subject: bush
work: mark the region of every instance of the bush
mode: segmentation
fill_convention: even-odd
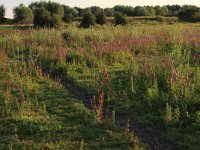
[[[116,13],[114,17],[115,26],[116,25],[126,25],[127,23],[126,17],[124,16],[120,13]]]
[[[96,15],[96,23],[102,25],[106,24],[107,20],[106,18],[106,14],[102,11],[100,12]]]
[[[80,26],[84,28],[88,28],[93,25],[95,25],[95,16],[91,13],[88,12],[87,14],[86,12],[81,22]]]

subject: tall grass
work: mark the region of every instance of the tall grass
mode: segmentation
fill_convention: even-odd
[[[1,112],[2,116],[7,116],[14,107],[17,111],[22,106],[28,111],[32,110],[25,90],[34,88],[34,82],[28,77],[33,75],[36,79],[41,77],[46,73],[69,78],[73,79],[77,84],[88,92],[96,97],[98,122],[102,122],[104,117],[103,110],[104,105],[108,105],[116,111],[130,115],[140,121],[154,126],[173,138],[184,136],[184,139],[177,140],[186,148],[193,148],[198,147],[198,141],[200,138],[198,134],[200,115],[200,103],[199,99],[200,95],[200,62],[199,58],[200,48],[200,29],[192,24],[184,24],[162,25],[148,25],[119,27],[107,26],[101,28],[81,29],[72,26],[66,29],[58,30],[53,29],[27,30],[4,30],[0,31],[0,55],[10,63],[4,63],[1,59],[1,69],[8,73],[6,81],[3,85],[6,90],[3,96],[5,109],[6,112]],[[11,60],[15,60],[19,63],[16,64]],[[5,52],[8,57],[4,58]],[[185,141],[189,142],[188,146]],[[14,97],[11,101],[10,97]],[[15,91],[13,92],[13,86]]]

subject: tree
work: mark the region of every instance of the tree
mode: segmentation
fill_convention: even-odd
[[[112,8],[105,8],[104,11],[107,17],[108,15],[109,17],[114,15],[114,9]]]
[[[30,7],[33,11],[38,8],[46,8],[44,7],[48,4],[46,3],[48,2],[42,1],[38,2],[33,2],[29,5],[29,9]]]
[[[177,16],[181,9],[181,6],[179,5],[170,5],[172,6],[168,5],[167,6],[167,7],[169,11],[169,16]]]
[[[134,16],[134,8],[131,6],[126,6],[125,9],[125,14],[128,16]]]
[[[63,5],[58,4],[60,3],[54,2],[49,1],[47,4],[46,9],[50,12],[51,16],[57,15],[55,16],[60,16],[60,18],[63,18],[64,16],[64,10],[62,6]]]
[[[51,16],[49,11],[47,11],[44,7],[42,8],[36,8],[34,11],[34,26],[37,27],[49,27],[51,23],[50,24]]]
[[[13,13],[14,11],[14,17],[15,21],[22,23],[31,23],[33,22],[34,14],[33,16],[33,11],[29,8],[25,6],[22,4],[21,3],[18,7],[14,8]]]
[[[60,28],[58,27],[61,27],[63,25],[62,18],[58,15],[53,15],[50,20],[50,25],[49,23],[50,27]]]
[[[99,12],[96,16],[96,23],[102,25],[106,24],[107,21],[105,12],[103,11]]]
[[[64,17],[63,18],[64,22],[69,23],[71,22],[74,17],[78,16],[78,10],[77,12],[76,8],[71,8],[68,6],[63,5],[64,11]]]
[[[191,22],[195,22],[199,21],[200,8],[199,8],[195,6],[184,6],[181,11],[180,11],[178,15],[180,20]]]
[[[85,14],[81,22],[80,26],[84,28],[88,28],[93,25],[95,25],[95,16],[91,13],[85,13]]]
[[[125,10],[125,6],[121,5],[115,5],[117,6],[113,6],[115,7],[113,8],[115,12],[120,12],[121,14],[125,14],[126,13]]]
[[[40,8],[44,8],[48,11],[49,11],[51,16],[56,15],[62,17],[60,18],[64,17],[64,10],[62,5],[56,2],[47,1],[49,2],[43,1],[39,1],[41,2],[34,2],[29,5],[29,9],[30,7],[34,12],[34,9]]]
[[[35,2],[28,6],[34,11],[34,26],[37,27],[59,27],[63,25],[62,20],[64,16],[64,11],[63,6],[58,3],[49,1],[49,2],[42,1],[40,2]]]
[[[98,14],[103,10],[101,8],[96,6],[92,6],[91,8],[90,6],[91,13],[96,16]]]
[[[114,19],[115,25],[126,25],[127,23],[126,17],[120,13],[118,12],[116,13],[115,14]]]
[[[193,15],[194,22],[200,22],[200,10]]]
[[[164,6],[162,7],[161,8],[161,12],[160,12],[162,16],[168,16],[169,15],[169,11],[168,7]]]
[[[5,13],[5,8],[2,4],[0,7],[0,21],[4,19]]]
[[[149,16],[155,16],[156,14],[154,7],[150,6],[146,6],[145,9],[146,7],[147,13],[146,15]]]
[[[81,16],[84,17],[86,13],[87,14],[89,13],[92,14],[91,8],[89,7],[85,8],[82,10]]]
[[[78,12],[77,16],[80,17],[81,17],[83,13],[83,9],[78,7],[74,7],[77,11]]]
[[[137,16],[147,16],[148,14],[148,13],[145,7],[137,6],[136,6],[134,10],[134,15]]]
[[[164,6],[163,7],[157,6],[155,6],[156,15],[159,16],[168,16],[169,14],[169,12],[168,7]]]

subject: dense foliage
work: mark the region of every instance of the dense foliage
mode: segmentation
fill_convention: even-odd
[[[40,1],[42,2],[35,2],[29,5],[29,7],[33,10],[34,14],[34,26],[37,27],[61,27],[63,23],[62,24],[62,20],[64,16],[64,11],[63,7],[59,3],[53,2],[46,2]]]
[[[64,6],[66,5],[63,6],[64,10],[64,17],[63,18],[64,22],[68,23],[72,22],[73,19],[78,15],[78,11],[74,8],[70,8],[69,6]]]
[[[127,23],[126,17],[120,13],[118,12],[119,13],[115,13],[114,19],[115,25],[126,25]]]
[[[107,20],[106,18],[106,14],[102,11],[100,12],[96,15],[96,23],[102,25],[106,24]]]
[[[200,8],[193,6],[185,6],[185,8],[181,11],[179,12],[179,16],[180,20],[192,22],[200,22]]]
[[[50,12],[43,8],[38,8],[34,9],[34,26],[37,27],[48,27],[50,26],[50,22],[51,18]]]
[[[0,7],[0,23],[3,18],[4,20],[5,14],[5,8],[2,4]]]
[[[91,26],[95,25],[95,16],[91,13],[88,12],[87,14],[86,12],[81,22],[80,27],[87,28]]]
[[[134,7],[130,6],[117,5],[112,8],[108,8],[102,9],[98,7],[90,7],[83,9],[79,8],[75,8],[79,11],[79,17],[83,16],[84,12],[89,11],[95,15],[102,10],[106,13],[107,16],[115,16],[113,15],[117,12],[119,12],[125,15],[130,16],[155,16],[157,12],[156,11],[156,7],[148,6],[138,6]],[[174,15],[173,12],[175,11],[171,11],[172,13],[171,12],[172,17]],[[162,10],[163,10],[162,8],[161,10],[159,10],[162,14]],[[167,12],[168,10],[168,8],[167,7],[163,7],[166,8],[167,8]],[[168,15],[170,14],[165,14]]]
[[[33,17],[32,10],[34,13],[34,17],[36,18],[34,22],[34,25],[38,27],[44,27],[44,24],[45,24],[46,27],[58,27],[62,26],[62,20],[66,23],[70,23],[71,21],[76,20],[80,21],[80,17],[84,17],[84,15],[90,13],[97,17],[97,21],[96,19],[97,24],[103,24],[106,22],[106,18],[103,16],[110,17],[115,17],[116,12],[117,13],[121,13],[123,15],[130,17],[146,16],[147,17],[149,16],[154,17],[158,16],[158,20],[163,17],[170,17],[177,16],[183,21],[195,22],[199,22],[200,18],[200,14],[199,7],[195,6],[187,5],[179,6],[181,5],[176,5],[154,6],[139,6],[133,7],[131,6],[117,5],[112,8],[104,8],[104,9],[97,6],[93,6],[85,8],[74,7],[72,8],[66,5],[62,5],[58,3],[49,1],[50,2],[43,1],[39,1],[41,2],[34,2],[30,4],[28,8],[22,4],[13,10],[14,14],[15,21],[23,23],[31,23],[33,19]],[[49,12],[51,16],[44,19],[44,18],[45,17],[36,16],[37,13],[38,15],[38,9],[39,9],[43,11],[43,8]],[[4,17],[5,13],[5,9],[2,4],[0,8],[0,18]],[[45,20],[36,22],[37,18],[43,19]],[[46,23],[41,24],[40,26],[40,22],[46,22]],[[41,14],[43,13],[45,12],[41,12]],[[1,19],[0,19],[0,20],[5,21]]]
[[[33,19],[34,17],[32,9],[31,9],[27,7],[22,4],[21,3],[18,7],[14,8],[13,13],[14,11],[14,18],[16,22],[24,24],[22,23],[33,23]]]

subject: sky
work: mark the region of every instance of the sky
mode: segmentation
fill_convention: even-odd
[[[62,4],[68,5],[72,7],[78,6],[79,7],[83,7],[81,8],[92,6],[99,6],[103,8],[108,7],[112,7],[116,5],[127,5],[134,6],[141,5],[139,6],[150,5],[168,5],[176,4],[183,5],[187,4],[191,5],[195,5],[200,7],[200,0],[54,0],[52,1],[58,2]],[[0,5],[2,4],[5,6],[6,10],[6,17],[9,18],[13,18],[13,8],[17,6],[21,3],[25,4],[27,6],[32,2],[37,1],[39,0],[0,0]]]

